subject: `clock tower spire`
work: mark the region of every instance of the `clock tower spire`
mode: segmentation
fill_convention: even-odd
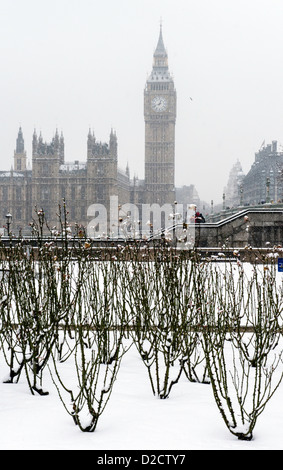
[[[176,111],[176,93],[173,79],[170,74],[168,66],[168,55],[164,45],[162,28],[161,24],[158,42],[153,57],[153,65],[151,73],[147,80],[144,92],[145,145],[145,180],[146,202],[150,204],[156,203],[161,206],[166,203],[173,204],[175,199],[175,184],[174,180],[175,166],[175,133]]]
[[[164,45],[162,30],[162,23],[160,26],[160,31],[158,43],[153,57],[154,57],[153,68],[166,67],[168,70],[168,57],[167,52]]]

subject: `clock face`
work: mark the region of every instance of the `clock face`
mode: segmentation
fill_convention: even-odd
[[[157,96],[153,98],[152,103],[152,109],[157,112],[161,112],[166,110],[167,106],[167,100],[163,97]]]

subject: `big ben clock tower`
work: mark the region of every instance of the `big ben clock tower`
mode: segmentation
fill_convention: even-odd
[[[145,180],[146,202],[150,204],[156,203],[161,206],[166,203],[173,204],[175,199],[175,183],[174,179],[175,165],[175,133],[176,111],[176,94],[173,79],[170,75],[168,67],[168,56],[164,45],[162,33],[162,27],[160,27],[160,33],[158,43],[153,58],[153,66],[152,71],[146,83],[144,94],[145,141]]]

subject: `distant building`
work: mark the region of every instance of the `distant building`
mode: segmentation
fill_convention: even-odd
[[[200,211],[202,210],[201,206],[201,202],[197,191],[194,185],[192,184],[190,185],[185,185],[181,187],[176,187],[175,191],[176,195],[176,202],[183,205],[184,211],[186,210],[186,205],[189,204],[194,204]]]
[[[243,172],[239,160],[235,163],[230,172],[227,185],[224,189],[225,203],[225,209],[229,208],[233,208],[244,205],[256,205],[266,203],[276,203],[283,202],[283,180],[282,176],[283,166],[283,152],[278,150],[278,143],[274,140],[272,144],[264,145],[255,154],[255,159],[250,169],[246,175]]]
[[[233,166],[229,174],[229,179],[226,187],[224,190],[224,195],[225,199],[224,204],[225,204],[225,208],[230,207],[235,207],[239,206],[242,202],[241,197],[242,199],[242,186],[245,174],[244,176],[241,164],[238,159],[237,161]]]
[[[277,141],[273,141],[272,143],[262,147],[259,151],[255,153],[255,160],[246,176],[243,180],[242,190],[243,192],[243,202],[250,205],[268,202],[277,202],[282,201],[283,194],[279,176],[283,165],[283,152],[278,150],[278,146]]]
[[[166,203],[174,204],[175,198],[175,134],[176,112],[176,92],[173,79],[168,68],[168,56],[163,41],[162,30],[160,27],[160,33],[158,43],[154,55],[152,72],[147,80],[144,92],[145,145],[145,194],[146,202],[151,204],[156,203],[161,206]]]
[[[41,133],[38,137],[34,131],[32,149],[32,170],[27,167],[25,150],[22,129],[20,128],[16,143],[16,149],[14,153],[14,169],[0,172],[1,225],[5,225],[5,216],[9,211],[13,217],[13,229],[16,233],[20,230],[28,230],[29,225],[35,215],[35,208],[42,209],[51,228],[58,223],[57,213],[59,205],[65,199],[69,213],[68,217],[70,222],[87,225],[87,209],[92,203],[103,204],[108,210],[110,195],[117,195],[122,204],[129,201],[130,187],[130,178],[126,171],[122,171],[118,168],[117,159],[117,138],[115,133],[111,130],[109,143],[101,143],[96,140],[93,133],[89,132],[87,143],[87,160],[84,164],[78,161],[66,162],[64,152],[64,137],[56,132],[54,137],[50,143],[44,142]]]
[[[109,216],[110,196],[117,196],[119,204],[132,203],[140,209],[142,204],[173,204],[176,198],[175,177],[175,134],[176,112],[176,92],[173,79],[168,69],[168,57],[163,40],[162,29],[160,28],[159,38],[153,57],[153,66],[152,71],[146,82],[144,93],[145,148],[145,176],[142,181],[135,176],[131,179],[129,167],[122,171],[118,166],[117,135],[111,130],[109,141],[102,143],[96,139],[93,132],[89,131],[87,138],[87,153],[85,162],[77,161],[71,162],[65,161],[65,146],[63,134],[56,132],[51,142],[44,142],[42,135],[34,131],[32,143],[32,162],[31,169],[27,164],[27,156],[24,143],[22,128],[19,129],[14,156],[14,164],[10,171],[0,171],[0,226],[5,225],[5,215],[9,212],[13,215],[12,232],[17,233],[21,231],[28,232],[30,223],[35,214],[35,209],[43,209],[50,228],[58,223],[58,207],[65,198],[68,211],[68,219],[71,224],[87,225],[88,221],[87,213],[88,207],[94,204],[104,205]],[[198,197],[193,186],[185,186],[177,191],[180,203],[187,204],[194,202]]]

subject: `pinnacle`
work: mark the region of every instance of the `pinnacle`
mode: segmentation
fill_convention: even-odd
[[[154,54],[154,57],[167,57],[167,53],[164,44],[162,32],[162,25],[160,25],[160,31],[158,43]]]

